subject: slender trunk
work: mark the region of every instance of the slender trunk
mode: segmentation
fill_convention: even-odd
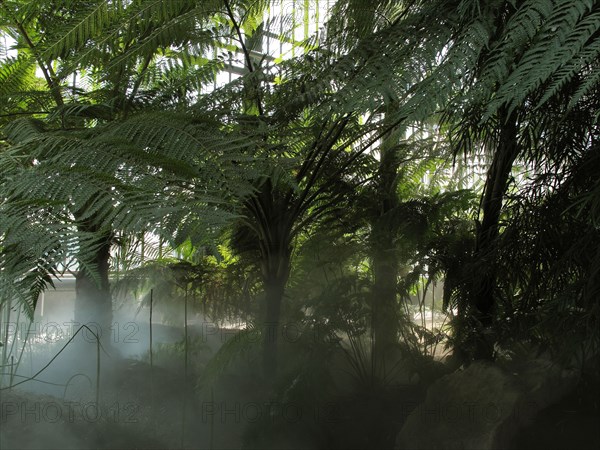
[[[265,375],[272,375],[277,372],[278,364],[277,352],[280,321],[281,306],[283,298],[286,280],[282,278],[271,279],[265,282],[265,318],[263,342],[263,362]]]
[[[263,281],[265,293],[265,319],[263,331],[263,366],[265,377],[271,378],[277,373],[278,365],[278,344],[279,340],[281,308],[286,284],[290,273],[290,252],[286,250],[269,255],[263,270]]]
[[[397,281],[399,266],[399,260],[395,245],[398,232],[399,224],[393,217],[393,213],[400,203],[397,192],[398,180],[398,155],[397,140],[398,136],[395,131],[381,145],[381,157],[378,172],[378,211],[372,223],[371,241],[372,251],[373,286],[372,311],[372,328],[374,339],[374,355],[382,364],[385,359],[384,355],[397,343],[399,328],[399,320],[397,300]]]
[[[108,345],[110,338],[110,330],[112,319],[112,301],[109,282],[109,263],[111,243],[111,235],[105,233],[99,237],[98,247],[94,255],[85,259],[84,265],[76,274],[75,322],[82,325],[86,324],[94,331],[98,330],[102,341]]]
[[[474,255],[477,271],[473,278],[470,303],[473,309],[471,314],[478,329],[475,346],[474,359],[492,359],[494,341],[485,335],[492,325],[495,302],[495,293],[497,282],[497,272],[493,248],[500,233],[500,220],[503,201],[514,162],[518,154],[518,126],[516,112],[509,115],[504,111],[500,111],[501,128],[499,140],[487,177],[481,206],[482,220],[476,234],[476,242]]]
[[[374,285],[373,290],[373,309],[372,313],[374,342],[374,358],[380,363],[384,363],[385,357],[398,341],[399,325],[399,320],[397,300],[397,287],[398,263],[397,258],[389,249],[387,253],[381,253],[375,256],[373,262]]]
[[[12,303],[12,299],[8,298],[5,304],[5,309],[0,308],[0,326],[2,323],[2,314],[6,314],[6,318],[4,322],[4,328],[0,327],[0,331],[3,331],[2,336],[3,340],[2,351],[2,357],[0,360],[1,369],[4,369],[7,364],[7,358],[8,344],[9,332],[11,324],[10,319]],[[4,370],[0,370],[0,387],[3,387],[3,382]],[[13,339],[17,338],[13,335]]]

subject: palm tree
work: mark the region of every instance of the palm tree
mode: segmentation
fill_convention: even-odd
[[[475,338],[463,345],[476,357],[489,357],[495,340],[488,335],[498,307],[498,273],[494,253],[501,238],[512,169],[517,162],[545,163],[556,158],[545,149],[558,150],[561,142],[554,126],[559,119],[575,123],[577,111],[590,111],[598,54],[598,6],[592,3],[532,2],[518,6],[509,1],[477,2],[414,1],[400,4],[377,2],[372,13],[335,17],[316,48],[306,41],[305,54],[284,63],[274,62],[260,51],[262,13],[266,2],[140,2],[88,2],[85,9],[54,8],[41,20],[36,19],[45,2],[1,2],[3,29],[17,37],[22,54],[2,65],[0,78],[9,81],[0,93],[9,99],[1,114],[12,116],[5,134],[11,145],[4,148],[3,217],[5,287],[16,276],[28,287],[43,288],[60,258],[78,248],[83,279],[108,267],[109,243],[115,230],[137,233],[152,229],[177,245],[190,237],[199,243],[234,215],[237,219],[240,242],[254,240],[264,288],[263,343],[265,373],[273,374],[277,365],[277,336],[296,238],[310,225],[335,213],[338,202],[348,194],[346,181],[359,171],[365,154],[379,145],[382,152],[379,169],[381,221],[373,220],[374,242],[392,239],[400,223],[385,222],[397,205],[398,141],[404,126],[442,118],[450,129],[455,151],[470,154],[486,148],[491,162],[484,191],[469,275],[448,282]],[[218,58],[206,58],[206,50],[232,45],[243,59],[240,78],[211,93],[202,95],[199,89],[221,63]],[[384,312],[397,302],[393,290],[398,261],[379,246],[373,248],[373,266]],[[393,341],[397,318],[378,313],[381,341]],[[546,122],[538,120],[539,110],[563,102],[567,106]],[[572,136],[579,144],[589,137],[589,123]],[[90,80],[90,90],[72,82],[72,75]],[[32,71],[36,66],[45,73],[43,89]],[[16,121],[13,116],[31,115],[45,120]],[[48,180],[60,173],[62,185]],[[27,233],[26,245],[17,245],[23,233]],[[353,29],[344,21],[360,18]],[[84,188],[79,194],[75,186],[85,179]],[[43,212],[45,221],[35,220]]]
[[[21,154],[32,164],[59,163],[59,176],[72,178],[65,162],[73,155],[74,145],[91,150],[88,156],[79,161],[88,166],[104,151],[123,149],[124,142],[111,138],[97,138],[111,122],[117,124],[139,108],[174,107],[186,101],[210,79],[218,65],[214,60],[200,66],[194,62],[215,41],[207,29],[217,26],[212,17],[211,5],[200,2],[178,2],[167,5],[147,2],[112,2],[96,1],[79,8],[60,2],[1,2],[3,32],[15,39],[20,55],[15,59],[7,59],[2,66],[2,77],[8,81],[2,95],[7,99],[4,120],[26,116],[45,117],[46,125],[38,121],[14,122],[5,133],[13,145],[29,153]],[[119,197],[105,194],[116,186],[99,187],[87,182],[81,195],[64,191],[51,201],[63,202],[65,230],[72,224],[77,227],[80,240],[79,267],[76,274],[76,321],[83,323],[93,320],[99,323],[106,336],[111,323],[112,305],[109,284],[109,262],[116,224],[109,221],[106,211],[99,211],[100,205],[114,206]],[[34,307],[39,293],[56,269],[54,261],[44,266],[29,304]],[[108,184],[123,182],[124,168],[112,163],[103,176],[114,178]],[[45,87],[32,74],[36,67],[44,74]],[[31,198],[31,190],[21,185],[23,199]],[[178,90],[167,95],[166,88]],[[176,46],[183,47],[178,53],[172,49]],[[84,243],[88,237],[92,238],[88,245]]]
[[[465,345],[473,358],[493,358],[495,338],[491,334],[492,324],[500,303],[495,248],[502,231],[505,202],[512,178],[512,170],[519,159],[535,167],[541,167],[545,162],[562,157],[549,151],[555,145],[548,137],[559,138],[551,131],[556,121],[565,120],[577,111],[577,103],[584,102],[593,88],[586,75],[598,54],[594,48],[598,41],[598,5],[569,4],[561,5],[544,2],[516,7],[509,2],[496,2],[488,7],[464,16],[465,30],[464,38],[469,39],[477,29],[486,36],[486,48],[482,49],[466,78],[464,94],[456,98],[451,111],[458,111],[456,129],[456,152],[473,151],[480,144],[490,153],[490,163],[481,201],[479,219],[477,223],[475,248],[462,295],[470,300],[463,306],[471,321],[469,326],[476,329],[474,340]],[[547,121],[539,118],[555,100],[567,104],[561,119],[557,117]],[[574,142],[564,148],[564,154],[571,153]],[[584,132],[578,136],[585,141],[590,137]],[[560,29],[560,38],[554,39],[556,29]],[[579,129],[583,131],[587,125],[582,122]]]
[[[468,358],[492,358],[495,339],[491,334],[491,326],[499,307],[498,276],[494,251],[502,231],[505,202],[515,164],[525,162],[536,167],[568,155],[573,149],[586,148],[594,129],[585,120],[575,127],[578,142],[569,142],[561,154],[557,149],[564,142],[555,131],[555,123],[581,114],[580,110],[590,110],[588,105],[597,85],[597,78],[591,75],[598,62],[598,6],[593,2],[550,2],[542,0],[519,5],[499,0],[484,4],[474,1],[463,1],[456,4],[445,2],[410,2],[404,12],[354,47],[350,54],[358,60],[363,56],[368,63],[358,88],[371,98],[378,98],[375,93],[397,102],[396,117],[404,116],[404,124],[413,117],[423,119],[443,112],[443,121],[453,130],[450,134],[456,153],[474,154],[483,148],[489,153],[490,163],[477,220],[475,247],[470,262],[466,261],[461,281],[448,280],[462,316],[471,336],[463,345]],[[561,115],[542,120],[544,109],[555,102],[565,105]],[[382,89],[376,82],[385,75],[391,89]],[[362,12],[367,24],[373,24],[372,16]],[[402,71],[397,68],[407,66],[417,70]]]

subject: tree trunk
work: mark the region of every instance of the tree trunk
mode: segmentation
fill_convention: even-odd
[[[74,331],[82,325],[86,324],[90,329],[99,334],[102,342],[107,345],[110,343],[112,315],[112,301],[109,280],[109,261],[112,235],[104,233],[98,239],[98,248],[93,256],[85,259],[82,267],[76,274],[76,294],[74,318],[77,325]],[[86,341],[94,340],[89,331],[85,333]]]
[[[271,178],[267,178],[261,183],[256,197],[248,202],[249,209],[255,217],[256,223],[261,231],[255,235],[260,253],[262,282],[265,295],[265,299],[262,310],[263,354],[263,368],[265,380],[273,380],[278,368],[278,345],[280,329],[280,320],[281,310],[285,288],[290,274],[290,262],[292,250],[289,212],[289,205],[285,195],[274,186]]]
[[[280,316],[285,287],[289,276],[289,257],[282,255],[280,258],[280,263],[288,268],[279,273],[271,273],[264,279],[265,299],[265,317],[263,341],[263,366],[265,377],[271,378],[277,373],[278,365],[278,345],[280,329]]]
[[[381,156],[378,173],[377,197],[379,201],[378,210],[372,224],[371,240],[372,250],[373,287],[372,310],[372,329],[374,337],[373,357],[383,364],[385,359],[384,355],[398,342],[399,321],[397,299],[397,282],[399,263],[396,247],[396,241],[400,223],[393,217],[393,212],[398,208],[399,200],[397,191],[398,183],[398,139],[397,132],[393,132],[381,145]]]
[[[373,259],[373,273],[374,277],[373,296],[373,316],[374,350],[374,356],[377,358],[383,358],[386,353],[397,343],[398,339],[399,323],[397,299],[397,290],[398,260],[392,247],[388,249],[378,249]]]
[[[492,324],[495,303],[495,293],[497,282],[497,271],[493,248],[499,236],[500,230],[500,220],[503,200],[508,184],[514,162],[518,154],[518,126],[516,112],[509,116],[504,109],[500,114],[501,128],[498,145],[489,170],[484,189],[484,194],[481,205],[482,221],[476,232],[476,242],[474,256],[476,271],[473,277],[470,304],[472,308],[471,317],[477,329],[474,359],[492,359],[494,342],[488,335]]]

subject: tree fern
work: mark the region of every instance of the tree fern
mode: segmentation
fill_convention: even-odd
[[[314,224],[339,218],[341,200],[368,180],[374,164],[367,154],[397,128],[442,117],[456,153],[489,151],[491,161],[505,168],[522,157],[539,167],[569,168],[588,148],[589,120],[565,141],[560,121],[574,125],[580,115],[595,114],[598,49],[598,8],[593,1],[446,1],[375,2],[367,15],[358,2],[340,3],[317,47],[285,63],[260,57],[261,33],[281,34],[257,23],[268,2],[218,2],[141,0],[130,2],[92,2],[81,8],[67,8],[37,19],[34,13],[43,10],[42,2],[12,3],[9,31],[16,35],[19,23],[31,32],[32,45],[25,49],[23,31],[19,43],[24,55],[3,65],[0,75],[6,78],[6,113],[34,112],[33,104],[44,105],[45,122],[14,120],[4,131],[10,145],[1,155],[3,220],[0,231],[15,251],[2,265],[18,280],[30,271],[40,274],[31,284],[37,288],[58,260],[47,255],[94,252],[93,242],[83,223],[94,222],[97,234],[155,232],[175,246],[191,238],[195,245],[209,240],[233,220],[256,239],[265,281],[274,267],[284,268],[276,280],[282,295],[295,240]],[[205,96],[201,91],[226,64],[221,54],[226,49],[244,56],[239,79]],[[30,75],[35,64],[58,68],[36,98],[33,94],[41,82]],[[67,78],[83,70],[91,90],[67,86]],[[415,177],[429,166],[406,162],[405,173]],[[483,261],[497,249],[493,246],[483,252]],[[507,132],[516,144],[507,151]],[[430,148],[414,140],[415,149]],[[399,221],[400,211],[388,218]],[[35,222],[40,214],[48,223]],[[43,241],[44,233],[57,237]],[[291,16],[280,23],[294,23]],[[56,102],[48,108],[48,97]]]
[[[91,40],[101,35],[111,26],[115,19],[115,14],[118,10],[118,4],[112,5],[108,2],[104,0],[97,0],[92,2],[87,2],[73,9],[71,2],[65,2],[65,6],[70,8],[69,12],[72,16],[63,23],[61,27],[53,28],[49,34],[45,37],[44,48],[42,54],[43,60],[57,60],[65,57],[69,54],[85,46]]]
[[[24,55],[14,58],[9,57],[1,59],[0,74],[0,96],[6,98],[17,93],[22,90],[27,90],[32,84],[34,77],[34,65],[31,60]]]

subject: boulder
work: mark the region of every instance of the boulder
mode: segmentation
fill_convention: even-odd
[[[425,401],[409,415],[396,440],[396,449],[427,450],[444,449],[479,450],[488,449],[492,450],[510,448],[510,442],[518,430],[531,421],[537,412],[558,401],[574,388],[577,378],[576,372],[563,370],[545,359],[534,359],[518,365],[503,367],[487,362],[476,362],[465,368],[440,378],[429,387]]]

